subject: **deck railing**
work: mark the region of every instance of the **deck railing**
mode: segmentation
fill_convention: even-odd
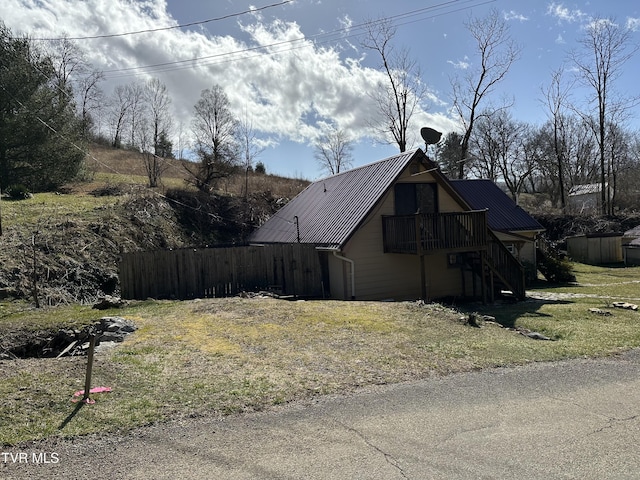
[[[488,243],[487,232],[487,210],[478,211],[390,216],[383,216],[383,240],[385,253],[426,254],[440,250],[455,251],[474,250],[487,248]]]

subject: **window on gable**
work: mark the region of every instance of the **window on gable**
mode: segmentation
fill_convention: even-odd
[[[395,202],[395,211],[396,215],[411,215],[417,213],[437,213],[438,209],[437,200],[437,185],[434,183],[399,183],[394,186]]]

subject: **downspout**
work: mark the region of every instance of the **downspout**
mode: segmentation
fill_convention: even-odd
[[[337,258],[343,261],[350,263],[351,267],[351,300],[355,300],[355,264],[354,260],[348,258],[340,255],[338,254],[338,250],[333,250],[333,255]]]

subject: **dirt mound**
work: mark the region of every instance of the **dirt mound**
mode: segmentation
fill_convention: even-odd
[[[100,296],[119,293],[118,264],[121,252],[169,249],[240,242],[256,224],[273,213],[279,206],[278,201],[269,193],[252,195],[246,200],[231,196],[207,196],[182,190],[161,194],[140,186],[130,185],[126,187],[92,190],[94,196],[113,198],[108,204],[99,204],[89,212],[39,219],[37,224],[13,225],[5,229],[0,240],[3,246],[0,250],[0,297],[26,298],[37,299],[40,305],[53,305],[65,303],[94,303]],[[74,202],[71,194],[68,201]]]
[[[34,292],[40,304],[49,305],[78,302],[91,303],[104,294],[110,294],[118,291],[118,262],[120,252],[161,248],[175,248],[187,245],[188,238],[182,230],[175,228],[176,214],[166,200],[159,196],[139,191],[132,191],[111,207],[96,206],[90,217],[69,215],[62,219],[49,219],[36,225],[17,225],[4,229],[2,240],[3,247],[0,251],[0,292],[6,297],[35,299]]]

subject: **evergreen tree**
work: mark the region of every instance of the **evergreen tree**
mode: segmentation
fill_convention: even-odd
[[[16,38],[6,26],[0,22],[0,184],[3,188],[15,184],[23,184],[32,191],[42,191],[53,190],[78,175],[85,155],[80,149],[81,133],[81,123],[76,116],[72,95],[65,89],[60,89],[55,79],[55,69],[51,57],[38,52],[28,38]]]

